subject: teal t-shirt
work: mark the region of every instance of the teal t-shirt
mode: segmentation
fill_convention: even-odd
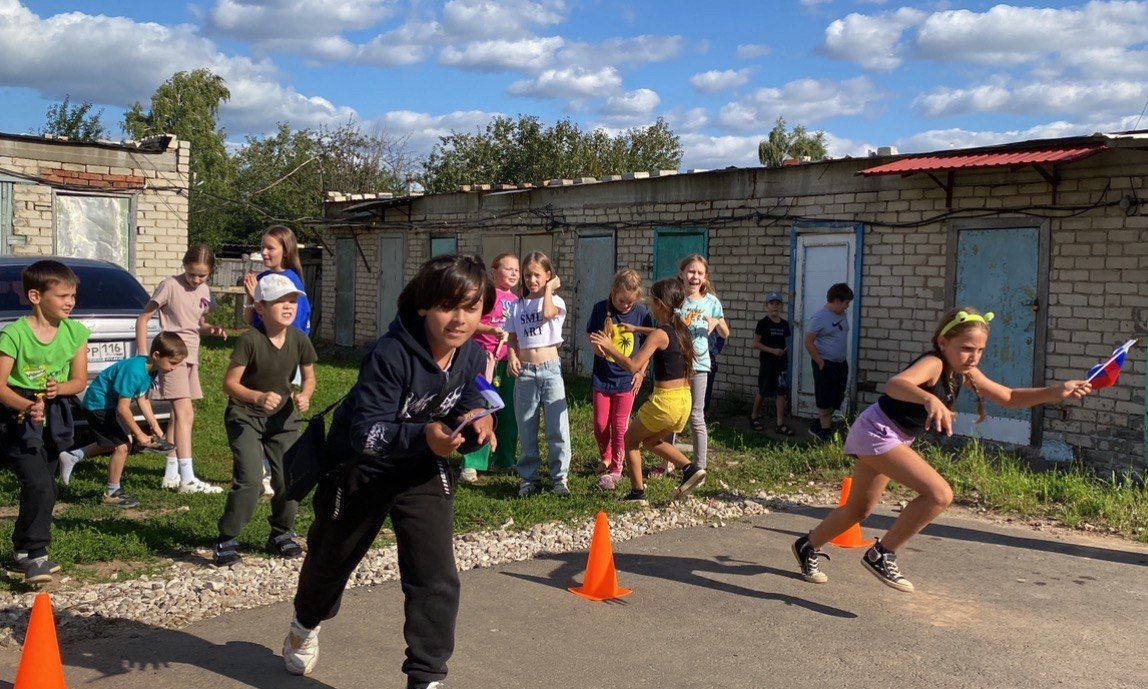
[[[71,378],[71,363],[78,350],[85,345],[90,335],[90,330],[80,323],[71,319],[65,319],[60,322],[57,334],[49,344],[41,342],[29,326],[27,317],[22,317],[0,331],[0,355],[7,355],[15,361],[7,383],[11,387],[32,390],[45,390],[49,377],[62,384]]]
[[[709,331],[707,318],[720,319],[724,317],[724,310],[719,300],[712,294],[707,294],[695,300],[687,299],[677,312],[687,323],[690,330],[695,351],[694,372],[710,372],[712,365],[709,347]]]
[[[148,357],[140,355],[120,361],[102,371],[90,384],[83,398],[83,407],[91,411],[105,411],[114,409],[121,398],[134,399],[145,396],[151,388],[155,377],[148,372]]]

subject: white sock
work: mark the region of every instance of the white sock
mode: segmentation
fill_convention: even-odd
[[[85,455],[82,448],[77,448],[77,449],[69,451],[69,453],[74,459],[77,462],[83,459]]]
[[[108,483],[107,485],[106,492],[109,496],[115,493],[115,491],[120,489],[121,485],[117,483],[117,484]]]
[[[193,458],[178,458],[178,467],[179,477],[183,483],[193,483],[196,479],[193,467]]]
[[[170,482],[180,478],[180,474],[178,461],[175,456],[166,456],[166,462],[164,480]]]

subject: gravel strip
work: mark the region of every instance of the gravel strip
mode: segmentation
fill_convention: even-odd
[[[64,641],[116,634],[116,622],[125,620],[160,628],[177,629],[227,612],[258,607],[292,598],[302,560],[288,561],[250,557],[235,567],[221,569],[187,563],[174,563],[162,577],[143,577],[129,581],[97,584],[52,593],[59,637]],[[614,543],[672,529],[703,525],[724,526],[726,521],[762,514],[790,505],[817,502],[815,497],[803,494],[783,495],[762,492],[753,498],[731,495],[703,501],[693,500],[665,507],[612,515],[609,522]],[[527,560],[541,553],[561,553],[588,549],[594,526],[594,518],[579,525],[557,522],[536,525],[528,530],[514,530],[510,521],[497,531],[462,534],[455,538],[455,552],[459,571]],[[18,646],[22,641],[35,593],[0,593],[0,647]],[[377,585],[398,578],[396,548],[392,546],[371,550],[352,576],[350,587]]]

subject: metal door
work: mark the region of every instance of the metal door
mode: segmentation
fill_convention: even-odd
[[[708,258],[708,230],[701,228],[655,228],[653,281],[677,276],[679,262],[687,256],[697,254]]]
[[[586,322],[595,303],[608,298],[616,265],[614,234],[581,236],[577,240],[576,254],[575,307],[572,329],[575,343],[577,372],[582,375],[590,375],[593,364],[593,352],[585,330]]]
[[[358,247],[354,237],[341,237],[336,240],[335,313],[335,341],[337,345],[350,347],[355,345],[355,290]]]
[[[377,327],[377,335],[381,336],[386,333],[397,312],[397,299],[404,285],[405,247],[403,236],[397,235],[381,235],[379,239]]]

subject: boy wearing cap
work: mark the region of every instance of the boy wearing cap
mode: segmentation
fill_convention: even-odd
[[[284,481],[283,456],[296,439],[301,425],[297,413],[307,413],[315,387],[314,363],[318,357],[308,337],[292,326],[303,291],[282,274],[272,273],[260,279],[255,289],[254,309],[263,321],[238,339],[224,379],[223,390],[230,397],[224,420],[233,457],[233,482],[219,526],[219,538],[214,550],[214,565],[220,566],[232,565],[241,559],[237,538],[251,520],[262,493],[263,459],[268,459],[275,494],[271,501],[271,533],[265,548],[273,554],[285,558],[299,557],[303,554],[294,530],[298,502],[287,500]],[[302,390],[292,397],[291,382],[297,367],[302,375]]]
[[[764,400],[773,400],[776,411],[776,428],[778,433],[785,436],[792,436],[793,432],[785,423],[784,417],[786,388],[781,381],[787,366],[788,341],[792,334],[790,324],[782,316],[782,296],[774,291],[766,296],[766,316],[759,321],[756,326],[753,348],[759,352],[758,394],[755,399],[750,418],[754,430],[763,431],[765,427],[759,419],[759,414]]]

